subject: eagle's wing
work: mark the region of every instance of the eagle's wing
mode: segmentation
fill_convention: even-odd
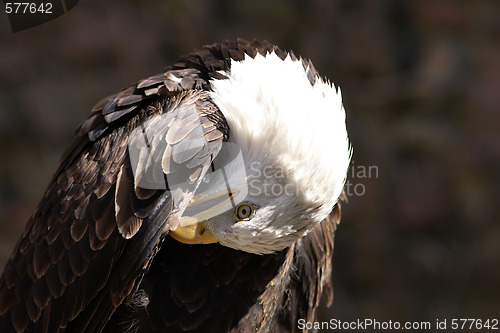
[[[90,116],[79,128],[78,137],[65,155],[36,212],[29,221],[0,279],[0,332],[60,332],[65,330],[73,332],[97,332],[102,329],[116,308],[139,282],[168,230],[175,228],[183,211],[228,134],[228,129],[224,118],[205,91],[196,89],[202,86],[196,73],[183,73],[182,80],[170,72],[152,77],[98,103]]]

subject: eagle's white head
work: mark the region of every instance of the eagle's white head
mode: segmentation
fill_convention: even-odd
[[[222,73],[227,78],[211,81],[212,90],[211,97],[226,118],[230,131],[229,143],[239,147],[244,163],[247,190],[245,196],[224,213],[209,218],[204,221],[205,226],[222,245],[256,254],[265,254],[281,250],[291,245],[322,221],[332,210],[342,192],[351,155],[345,123],[345,115],[340,92],[331,84],[318,77],[311,78],[311,69],[304,66],[302,60],[295,60],[288,56],[282,61],[274,52],[263,55],[258,54],[253,58],[247,55],[243,61],[232,61],[230,71]]]

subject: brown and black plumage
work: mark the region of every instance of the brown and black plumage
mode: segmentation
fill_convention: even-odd
[[[266,42],[238,40],[204,47],[186,56],[162,73],[143,80],[99,102],[77,131],[75,139],[65,154],[36,211],[30,219],[0,278],[0,332],[297,332],[297,319],[313,320],[322,293],[329,304],[332,300],[331,265],[334,232],[340,217],[340,207],[337,201],[328,216],[287,248],[267,254],[253,254],[216,243],[195,245],[182,243],[167,235],[179,225],[179,220],[224,143],[230,139],[232,133],[225,116],[210,95],[212,80],[223,80],[233,61],[274,52],[281,60],[289,54]],[[156,122],[149,131],[143,130],[149,151],[140,157],[151,183],[172,175],[185,180],[181,191],[171,191],[167,182],[165,188],[143,188],[138,183],[131,161],[129,144],[132,131]],[[312,85],[317,75],[311,64],[301,60]],[[184,147],[197,140],[204,142],[191,150]]]

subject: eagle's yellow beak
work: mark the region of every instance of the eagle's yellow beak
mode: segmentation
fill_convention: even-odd
[[[170,231],[170,235],[179,242],[187,244],[206,244],[215,243],[219,241],[210,231],[207,227],[205,222],[197,222],[193,223],[183,226],[182,223],[189,219],[194,219],[190,217],[183,217],[175,230]]]
[[[233,197],[237,195],[239,191],[234,190],[232,191],[225,191],[212,195],[200,194],[193,197],[180,220],[179,224],[175,230],[171,230],[169,234],[178,241],[187,244],[208,244],[218,242],[218,240],[208,228],[206,220],[211,217],[216,216],[223,212],[222,207],[228,203]]]

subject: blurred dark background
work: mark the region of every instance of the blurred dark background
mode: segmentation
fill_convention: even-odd
[[[343,218],[337,234],[333,273],[335,297],[333,307],[322,310],[321,319],[352,320],[370,318],[382,321],[431,321],[456,318],[500,318],[500,1],[415,0],[411,1],[263,1],[122,1],[111,1],[82,1],[67,14],[43,25],[13,34],[5,14],[0,15],[0,267],[4,265],[28,218],[34,212],[63,151],[70,141],[74,130],[97,101],[140,79],[159,72],[182,55],[201,45],[236,37],[265,39],[312,60],[319,72],[341,86],[350,136],[354,149],[353,166],[349,174],[349,202],[343,205]]]

